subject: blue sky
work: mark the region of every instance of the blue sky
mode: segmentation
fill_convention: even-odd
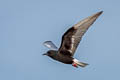
[[[0,80],[119,80],[120,70],[120,14],[120,9],[119,0],[58,0],[60,1],[54,0],[0,0]],[[51,59],[46,56],[42,56],[48,49],[44,47],[42,43],[47,40],[51,40],[59,47],[63,33],[73,25],[84,18],[93,14],[100,11],[103,10],[104,12],[91,27],[84,36],[78,48],[74,57],[82,61],[91,64],[85,68],[75,68],[70,65],[68,65],[55,61]]]

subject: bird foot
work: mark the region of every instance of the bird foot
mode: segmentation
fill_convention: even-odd
[[[72,66],[76,67],[77,69],[78,67],[78,65],[76,63],[72,63]]]

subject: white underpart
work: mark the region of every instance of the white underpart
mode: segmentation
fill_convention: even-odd
[[[79,63],[79,60],[75,59],[73,59],[74,64],[75,63]]]
[[[84,66],[85,68],[85,64],[84,64],[78,60],[77,59],[73,59],[73,63],[75,63],[80,66]]]

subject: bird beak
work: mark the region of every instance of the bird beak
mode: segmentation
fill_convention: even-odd
[[[46,53],[42,54],[45,55],[49,55]]]

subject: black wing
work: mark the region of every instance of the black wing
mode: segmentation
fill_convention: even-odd
[[[62,54],[70,56],[73,56],[75,52],[77,47],[79,44],[81,39],[84,34],[88,29],[95,21],[102,13],[104,11],[100,11],[102,12],[99,12],[93,15],[88,17],[76,24],[72,27],[69,29],[68,29],[67,33],[66,31],[62,37],[62,40],[61,45],[59,49],[59,53]]]

